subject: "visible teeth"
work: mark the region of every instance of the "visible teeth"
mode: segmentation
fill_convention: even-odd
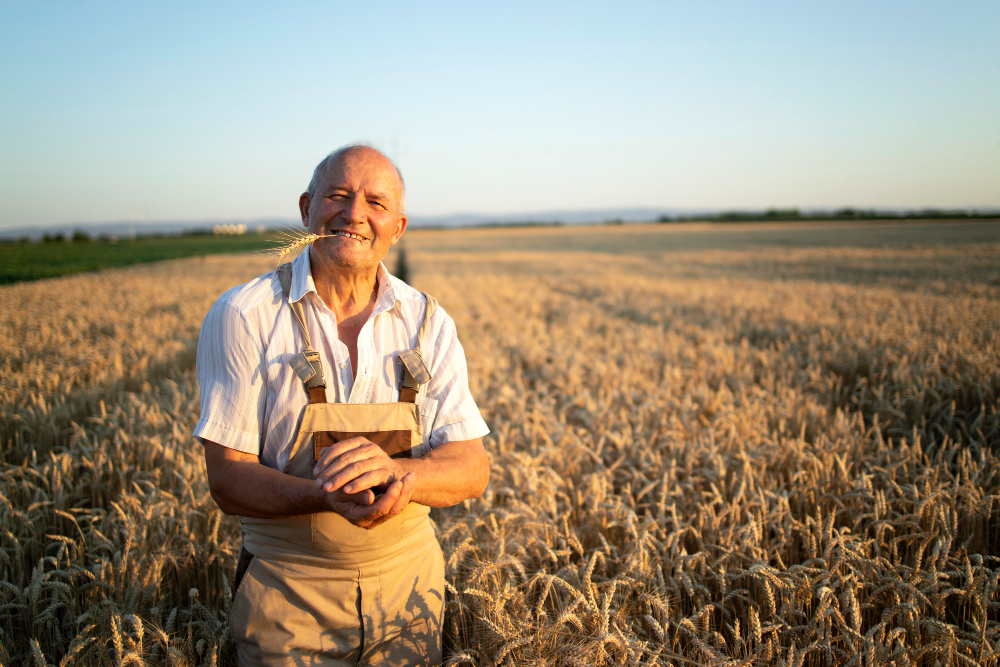
[[[333,235],[340,236],[344,236],[350,238],[356,239],[360,241],[364,241],[368,240],[361,236],[348,232],[341,230],[333,231]]]

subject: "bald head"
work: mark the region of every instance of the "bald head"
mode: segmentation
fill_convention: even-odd
[[[326,177],[331,168],[339,164],[344,158],[353,153],[365,153],[367,157],[374,157],[383,161],[394,170],[398,178],[400,195],[399,208],[400,213],[405,212],[405,184],[400,169],[384,153],[369,145],[361,143],[357,143],[341,147],[327,155],[316,167],[306,192],[311,197],[315,196],[316,192],[324,187]]]

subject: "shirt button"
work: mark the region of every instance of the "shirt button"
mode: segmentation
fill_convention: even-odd
[[[341,362],[339,366],[340,366],[341,369],[346,369],[347,365],[347,363],[345,362]]]

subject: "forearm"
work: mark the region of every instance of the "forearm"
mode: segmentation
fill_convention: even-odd
[[[235,452],[215,443],[204,442],[211,494],[220,509],[226,514],[262,518],[282,518],[329,510],[325,496],[326,492],[316,486],[313,480],[291,476],[259,463],[257,458]]]
[[[240,466],[246,474],[241,482],[226,484],[217,490],[213,486],[212,495],[223,512],[227,514],[261,518],[283,518],[330,510],[324,497],[327,493],[316,486],[313,480],[292,476],[257,463],[257,469],[250,469],[249,464]]]
[[[474,440],[446,442],[420,458],[398,460],[403,472],[415,472],[416,484],[411,501],[432,507],[444,507],[454,505],[464,500],[480,496],[485,489],[489,479],[489,460],[480,437]]]

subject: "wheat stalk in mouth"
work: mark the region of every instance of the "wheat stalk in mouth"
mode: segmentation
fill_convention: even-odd
[[[266,254],[271,255],[279,262],[288,255],[314,242],[319,239],[329,237],[334,235],[321,235],[290,230],[286,232],[279,232],[280,236],[278,240],[280,244],[275,248],[264,251]]]

